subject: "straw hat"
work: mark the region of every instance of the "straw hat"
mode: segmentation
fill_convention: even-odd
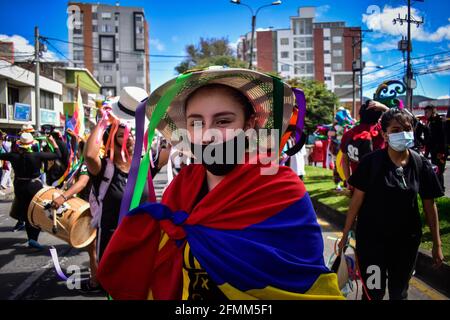
[[[234,88],[240,91],[247,97],[254,107],[256,118],[256,129],[263,128],[274,129],[274,77],[255,71],[246,69],[228,68],[214,66],[206,69],[193,71],[190,76],[182,86],[175,92],[175,96],[161,120],[158,126],[158,130],[162,133],[167,140],[172,142],[172,133],[178,129],[186,129],[185,102],[188,96],[197,89],[207,84],[223,84]],[[295,103],[295,97],[291,88],[287,84],[283,82],[280,92],[282,101],[282,126],[280,136],[286,131]],[[155,90],[150,96],[147,102],[146,113],[149,121],[158,103],[170,90],[174,90],[178,77],[167,82]]]
[[[24,124],[21,129],[21,133],[34,133],[35,131],[34,127],[29,123],[28,124]]]
[[[29,148],[34,142],[34,138],[31,133],[25,132],[20,135],[20,139],[17,143],[19,147],[24,148]]]

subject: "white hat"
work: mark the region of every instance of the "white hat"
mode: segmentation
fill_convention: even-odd
[[[31,133],[25,132],[21,134],[20,139],[18,142],[18,146],[23,148],[27,148],[33,144],[34,142],[34,138]]]
[[[120,92],[119,97],[112,98],[111,101],[112,113],[120,119],[123,120],[135,120],[135,115],[136,109],[139,104],[148,97],[148,93],[144,89],[137,87],[124,87]]]
[[[29,123],[25,124],[24,124],[21,129],[21,132],[25,132],[30,133],[35,132],[35,130],[33,126]]]

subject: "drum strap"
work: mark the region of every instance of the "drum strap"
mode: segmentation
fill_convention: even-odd
[[[108,157],[106,160],[106,167],[97,193],[97,191],[94,185],[92,186],[90,195],[89,200],[91,213],[93,218],[91,225],[96,228],[99,226],[101,219],[103,203],[104,198],[110,186],[112,179],[114,175],[115,167],[112,161]]]

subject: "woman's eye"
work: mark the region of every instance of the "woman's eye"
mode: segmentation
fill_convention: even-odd
[[[215,123],[217,123],[217,125],[226,125],[232,122],[231,120],[225,119],[221,119],[223,120],[219,120]]]

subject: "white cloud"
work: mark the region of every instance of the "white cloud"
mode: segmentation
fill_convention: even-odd
[[[235,42],[231,42],[229,43],[229,47],[235,52],[237,51],[237,47],[239,42],[240,42],[241,38],[239,37]]]
[[[176,43],[177,42],[179,41],[179,37],[177,36],[172,36],[171,38],[172,42]]]
[[[265,31],[269,31],[273,29],[269,28],[256,28],[256,30],[254,31],[258,32]],[[251,32],[250,33],[251,35]]]
[[[372,14],[363,14],[362,21],[366,24],[369,29],[393,36],[405,36],[407,33],[407,24],[400,25],[399,23],[393,24],[393,20],[399,16],[403,18],[407,15],[408,7],[404,6],[394,8],[386,5],[381,12],[374,11]],[[413,40],[416,40],[426,42],[439,42],[443,40],[450,40],[450,24],[448,24],[438,28],[436,31],[432,32],[425,31],[423,24],[418,28],[414,25],[411,27]],[[419,10],[412,8],[411,13],[413,17],[417,20],[424,16]]]
[[[158,51],[163,51],[165,50],[165,46],[160,40],[156,38],[152,38],[151,40],[150,38],[150,45],[156,49]]]
[[[395,49],[399,48],[398,47],[398,39],[392,39],[390,40],[385,40],[377,42],[377,44],[372,44],[372,46],[375,50],[376,51],[385,51]]]
[[[367,61],[366,64],[366,69],[365,71],[367,74],[363,76],[363,80],[365,84],[380,79],[380,84],[382,79],[385,80],[384,78],[385,78],[390,75],[391,75],[392,71],[381,69],[378,68],[383,67],[381,66],[380,66],[376,63],[372,61]]]
[[[367,47],[363,47],[362,50],[362,54],[365,56],[370,55],[370,49]]]
[[[34,59],[34,44],[30,44],[28,40],[23,37],[19,35],[15,35],[9,36],[4,34],[0,34],[0,41],[7,42],[14,42],[15,61],[23,61],[30,60]],[[43,53],[43,59],[47,61],[54,61],[58,60],[56,54],[50,51],[48,51]]]
[[[445,96],[441,96],[437,98],[438,100],[443,99],[450,99],[450,95],[443,95]]]
[[[329,5],[323,5],[316,8],[316,18],[320,18],[322,17],[330,10],[331,6]]]

